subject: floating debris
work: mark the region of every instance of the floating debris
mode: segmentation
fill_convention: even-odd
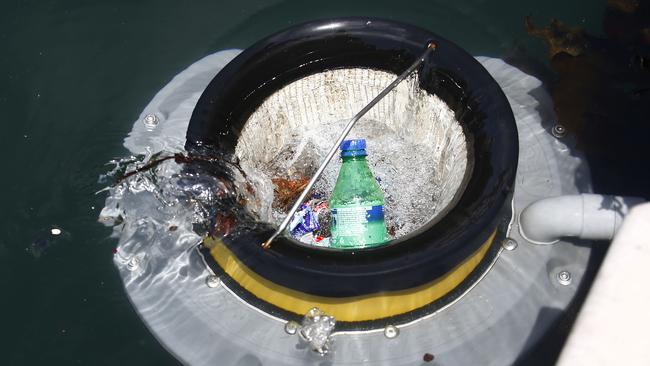
[[[632,13],[636,12],[640,5],[638,0],[608,0],[607,2],[608,6],[613,8],[624,13]]]
[[[39,237],[32,241],[32,242],[29,248],[29,252],[36,258],[39,258],[51,244],[51,241],[46,237]]]
[[[600,191],[615,191],[620,188],[620,182],[626,181],[627,194],[643,194],[650,183],[650,176],[647,169],[637,169],[647,164],[647,141],[646,136],[650,135],[650,124],[647,119],[650,112],[650,19],[647,15],[650,10],[650,2],[641,2],[633,0],[608,0],[602,24],[605,36],[592,35],[582,29],[569,26],[557,20],[552,20],[549,26],[539,28],[534,26],[529,16],[525,18],[526,28],[531,35],[541,37],[546,42],[553,75],[544,80],[551,92],[558,120],[566,129],[566,133],[576,139],[578,149],[585,151],[589,158],[592,178],[601,185],[595,188]],[[620,161],[628,163],[621,166]]]
[[[30,254],[36,258],[40,257],[55,243],[62,238],[68,236],[62,229],[56,226],[54,226],[49,228],[41,230],[37,233],[29,246],[27,250]]]
[[[305,177],[300,177],[296,179],[277,178],[271,179],[276,188],[274,191],[275,195],[272,206],[283,211],[288,211],[291,206],[299,196],[307,185],[309,181],[309,179]]]
[[[423,361],[426,362],[432,362],[435,358],[435,356],[429,353],[425,353],[423,356]]]
[[[553,57],[558,54],[563,52],[573,56],[578,56],[582,54],[587,46],[587,39],[584,30],[578,27],[570,27],[556,19],[552,19],[550,25],[546,27],[535,27],[530,16],[526,16],[525,21],[526,29],[529,34],[541,38],[546,42],[548,49],[549,57]]]

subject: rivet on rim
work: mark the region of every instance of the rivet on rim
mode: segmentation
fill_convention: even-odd
[[[159,122],[159,118],[154,114],[147,114],[143,119],[143,123],[147,128],[151,129],[155,128],[158,124]]]
[[[211,275],[206,278],[206,285],[211,288],[214,288],[220,285],[221,281],[219,277],[215,275]]]
[[[572,279],[571,273],[569,271],[563,270],[558,273],[557,276],[558,281],[560,284],[565,286],[570,284]]]
[[[285,325],[284,329],[287,334],[292,335],[296,334],[296,333],[300,327],[300,325],[298,322],[294,321],[288,321]]]
[[[129,271],[133,271],[137,269],[139,267],[140,263],[140,258],[136,256],[134,256],[129,260],[127,264],[127,268]]]
[[[563,125],[559,124],[557,124],[553,126],[552,131],[553,136],[554,136],[557,138],[561,138],[565,136],[566,134],[566,129]]]
[[[503,239],[502,246],[505,250],[511,251],[516,249],[518,245],[518,243],[514,240],[509,238],[504,240]]]
[[[392,325],[387,325],[384,330],[384,334],[386,338],[392,339],[397,337],[399,334],[399,330],[396,326]]]

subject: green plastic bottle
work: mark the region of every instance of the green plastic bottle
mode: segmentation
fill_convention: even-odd
[[[384,195],[376,181],[366,161],[366,139],[352,139],[343,141],[340,147],[342,160],[341,168],[332,194],[329,201],[332,218],[332,225],[331,230],[332,236],[330,246],[334,248],[349,249],[354,249],[379,246],[387,240],[387,232],[384,220]]]

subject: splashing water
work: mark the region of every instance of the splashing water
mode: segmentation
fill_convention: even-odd
[[[268,229],[268,225],[259,220],[258,200],[245,176],[231,158],[225,155],[199,156],[190,155],[187,163],[180,164],[172,159],[161,162],[151,169],[135,174],[124,180],[118,179],[126,173],[144,167],[165,153],[151,157],[137,156],[111,161],[116,167],[100,178],[100,182],[109,184],[113,181],[118,183],[109,188],[109,196],[100,215],[100,221],[114,228],[114,234],[120,238],[119,252],[115,254],[126,263],[144,252],[159,265],[164,266],[167,260],[172,260],[193,247],[207,234],[219,237],[229,236],[235,239],[250,231]],[[137,258],[139,266],[148,259]],[[186,268],[187,263],[171,267]],[[170,235],[175,236],[178,240],[168,240]],[[156,248],[157,243],[165,243],[162,247]]]

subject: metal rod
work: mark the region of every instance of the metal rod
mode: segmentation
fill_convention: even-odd
[[[313,186],[320,177],[328,164],[336,153],[340,145],[344,140],[357,121],[363,116],[392,90],[418,67],[419,67],[429,53],[436,49],[436,44],[430,41],[425,51],[409,68],[400,75],[352,118],[348,123],[334,145],[332,147],[316,172],[306,186],[281,224],[271,237],[261,245],[265,249],[270,247],[272,241],[285,230],[295,213],[298,209]]]

